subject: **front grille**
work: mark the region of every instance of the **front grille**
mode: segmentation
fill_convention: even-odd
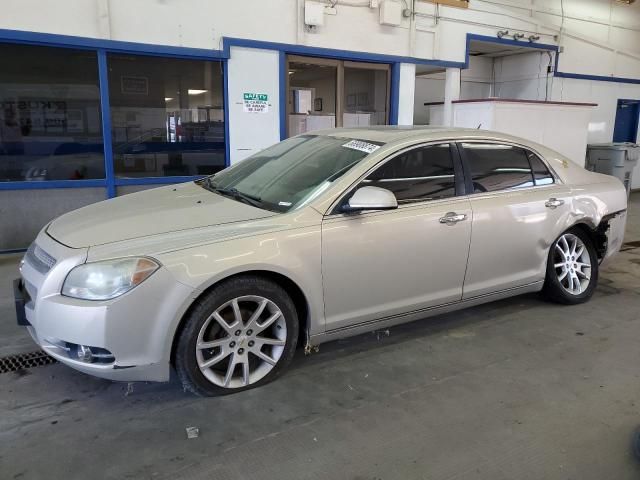
[[[33,242],[30,246],[26,253],[25,257],[25,261],[28,263],[40,273],[45,274],[55,265],[56,259],[54,258]]]
[[[50,364],[57,363],[55,359],[41,350],[33,352],[18,354],[0,358],[0,373],[5,373],[17,371]]]

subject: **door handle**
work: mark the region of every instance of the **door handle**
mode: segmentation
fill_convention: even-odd
[[[553,198],[551,198],[545,202],[545,206],[549,208],[554,209],[564,204],[564,200]]]
[[[458,222],[466,220],[467,217],[466,214],[457,214],[454,212],[448,212],[445,216],[440,218],[439,222],[443,224],[452,225]]]

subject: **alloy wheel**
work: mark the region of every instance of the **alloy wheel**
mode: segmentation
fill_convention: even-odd
[[[584,292],[587,288],[591,279],[591,260],[589,252],[583,241],[577,236],[567,232],[556,241],[554,249],[554,268],[559,282],[565,291],[573,295],[578,295]]]
[[[197,339],[195,352],[198,367],[203,375],[211,382],[218,386],[231,389],[244,387],[259,381],[275,367],[283,353],[286,344],[287,334],[286,324],[283,313],[274,302],[261,296],[241,296],[224,303],[207,318],[200,329]]]

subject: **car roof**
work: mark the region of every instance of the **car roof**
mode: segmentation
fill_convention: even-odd
[[[463,128],[431,126],[396,126],[378,126],[362,128],[339,128],[314,131],[309,133],[313,135],[320,135],[338,137],[343,137],[382,143],[389,144],[411,139],[429,141],[443,139],[449,139],[459,137],[460,139],[471,138],[497,139],[528,144],[531,143],[523,139],[506,134],[487,130],[483,130]]]

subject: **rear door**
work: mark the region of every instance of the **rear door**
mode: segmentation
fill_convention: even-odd
[[[370,173],[345,196],[346,201],[358,187],[370,185],[388,189],[396,195],[399,205],[395,210],[343,214],[334,212],[325,217],[322,226],[322,264],[326,325],[328,331],[451,302],[460,301],[471,232],[471,211],[468,198],[456,195],[463,192],[461,165],[454,144],[447,143],[411,148],[394,156]]]
[[[463,295],[465,299],[527,285],[544,280],[548,250],[550,246],[560,232],[570,205],[570,189],[559,183],[539,156],[530,150],[514,145],[484,141],[459,142],[467,179],[467,190],[472,192],[469,196],[473,213],[472,235]]]

